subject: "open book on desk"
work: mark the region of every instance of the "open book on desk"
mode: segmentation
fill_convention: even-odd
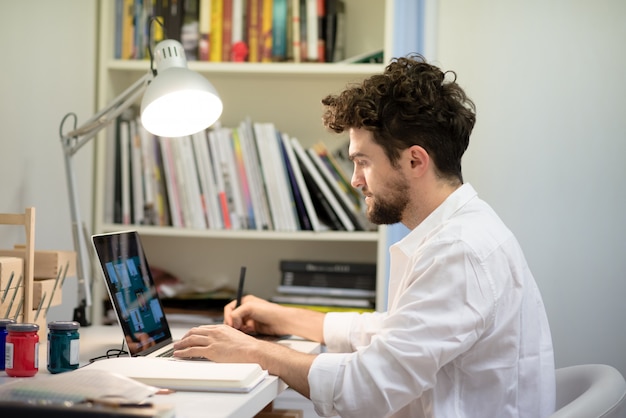
[[[202,360],[189,360],[169,358],[141,357],[113,357],[93,362],[84,368],[103,370],[117,373],[148,385],[164,388],[187,391],[234,392],[249,392],[267,377],[268,373],[257,364],[249,363],[219,363]]]
[[[26,416],[54,418],[90,417],[125,418],[151,417],[166,418],[174,417],[175,413],[173,406],[165,404],[157,405],[151,403],[159,389],[107,371],[81,369],[54,375],[42,373],[31,378],[10,380],[0,378],[0,416]]]

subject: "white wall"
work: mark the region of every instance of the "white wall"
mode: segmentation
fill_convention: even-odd
[[[440,0],[438,8],[437,62],[445,69],[455,69],[460,83],[477,104],[477,124],[464,160],[464,176],[497,211],[518,237],[543,294],[552,329],[557,366],[595,362],[612,364],[626,376],[626,246],[624,242],[626,235],[626,119],[626,3],[622,0],[560,0],[488,1]]]
[[[73,250],[63,157],[59,134],[60,121],[67,112],[76,112],[80,124],[94,113],[95,96],[96,42],[96,0],[0,0],[0,38],[2,42],[2,61],[0,69],[0,192],[0,213],[19,213],[31,206],[36,208],[35,247],[41,250]],[[81,200],[82,216],[91,222],[91,175],[92,147],[88,146],[79,153],[76,158]],[[48,318],[52,320],[71,320],[76,301],[76,277],[66,279],[63,294],[63,306],[51,308]],[[10,248],[15,244],[24,243],[24,229],[12,226],[0,226],[0,248]]]

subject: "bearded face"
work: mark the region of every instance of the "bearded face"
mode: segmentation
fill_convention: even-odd
[[[370,222],[377,224],[392,224],[400,222],[409,203],[409,187],[407,179],[402,175],[400,171],[395,171],[396,174],[387,179],[383,183],[378,184],[374,192],[369,188],[362,190],[366,197],[367,210],[366,214]]]

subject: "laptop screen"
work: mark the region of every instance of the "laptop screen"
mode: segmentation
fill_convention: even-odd
[[[147,354],[171,342],[171,334],[143,248],[138,234],[135,230],[108,234],[94,235],[92,239],[101,267],[109,295],[120,325],[123,330],[130,353],[134,356]]]

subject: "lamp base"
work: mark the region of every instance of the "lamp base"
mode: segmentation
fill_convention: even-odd
[[[92,324],[88,321],[86,313],[86,304],[85,300],[82,300],[79,306],[78,306],[74,309],[73,320],[79,323],[81,327],[84,326],[89,326]]]

